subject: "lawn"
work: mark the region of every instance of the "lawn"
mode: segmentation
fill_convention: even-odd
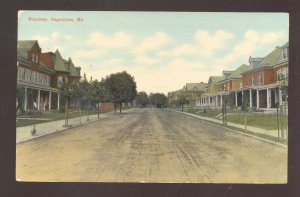
[[[247,125],[264,129],[269,130],[274,130],[278,129],[277,126],[277,115],[275,114],[263,114],[251,113],[247,113],[246,116],[247,121]],[[244,124],[245,123],[244,114],[230,114],[232,115],[228,115],[227,120],[229,122],[240,124]],[[287,127],[288,117],[286,116],[284,116],[283,121],[285,122],[284,126],[285,128]],[[278,119],[279,121],[281,120],[279,119]]]
[[[20,116],[20,118],[33,118],[31,119],[18,119],[16,123],[16,127],[21,127],[36,124],[52,121],[60,120],[65,119],[65,113],[63,112],[42,112],[39,114],[37,113],[35,114],[23,116]],[[80,112],[78,111],[70,111],[68,114],[68,119],[78,117],[80,116]],[[97,114],[98,112],[95,110],[89,112],[89,115]],[[86,111],[82,111],[81,114],[81,116],[86,116],[87,114],[87,112]],[[34,118],[43,119],[49,119],[47,120],[37,120]],[[100,113],[105,113],[109,111],[107,111],[100,111]]]
[[[247,121],[247,125],[260,128],[262,129],[271,130],[277,130],[277,115],[275,114],[254,113],[253,113],[249,112],[246,115]],[[216,119],[221,120],[221,119],[217,117],[218,115],[222,113],[221,109],[206,109],[204,113],[203,109],[199,114],[199,110],[195,109],[187,109],[187,108],[183,111],[187,112],[202,116]],[[241,112],[236,110],[228,110],[227,112],[228,116],[227,117],[227,121],[230,122],[238,124],[245,124],[244,113]],[[287,128],[288,121],[288,117],[284,116],[281,120],[279,116],[279,121],[283,122],[283,128]]]

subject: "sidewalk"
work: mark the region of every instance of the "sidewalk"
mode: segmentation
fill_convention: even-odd
[[[247,129],[247,131],[250,131],[256,133],[268,135],[274,137],[278,138],[278,130],[267,130],[255,127],[249,126],[248,124]],[[183,112],[175,110],[172,110],[178,113],[181,113],[185,115],[200,119],[221,124],[223,123],[222,120],[219,120],[212,118],[202,116],[193,114],[191,113]],[[230,126],[242,129],[245,129],[245,127],[244,125],[228,122],[227,121],[227,125]],[[168,109],[171,110],[173,109]]]
[[[75,117],[77,118],[72,118],[68,120],[69,127],[64,127],[65,121],[64,119],[62,120],[48,122],[44,123],[36,124],[35,129],[36,127],[36,134],[34,135],[31,134],[31,130],[32,130],[34,126],[32,125],[21,127],[17,127],[16,130],[16,142],[18,143],[35,138],[43,136],[49,134],[65,130],[74,127],[80,126],[80,117]],[[104,113],[99,115],[99,119],[97,114],[91,115],[89,115],[89,117],[90,123],[95,121],[107,118],[112,118],[117,116],[120,114],[114,114],[114,112],[107,112],[109,113]],[[81,119],[81,125],[89,124],[85,121],[87,120],[87,116],[82,116]],[[134,109],[131,109],[127,110],[122,111],[124,112],[132,111]]]

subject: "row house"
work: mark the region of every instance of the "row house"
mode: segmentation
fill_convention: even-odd
[[[168,92],[168,97],[169,103],[174,103],[178,100],[181,95],[184,95],[188,101],[189,105],[191,106],[195,106],[196,104],[196,99],[205,92],[207,87],[207,83],[199,82],[201,83],[186,83],[183,87],[182,89],[176,91],[170,92]]]
[[[59,68],[61,65],[61,56],[57,49],[56,53],[49,52],[47,53],[42,53],[39,44],[37,40],[24,40],[18,41],[17,48],[17,96],[16,100],[17,104],[17,108],[22,109],[26,111],[34,109],[41,110],[59,110],[60,106],[60,101],[59,82],[61,74]],[[80,75],[80,67],[75,67],[70,58],[69,61],[62,61],[67,71],[63,74],[68,82],[79,83]]]
[[[235,97],[234,104],[237,104],[240,99],[237,99],[240,97],[236,91],[238,89],[241,87],[242,76],[241,74],[248,66],[244,64],[237,68],[236,70],[232,71],[223,71],[223,75],[221,76],[211,76],[208,81],[209,85],[208,91],[201,97],[197,98],[197,107],[207,107],[216,108],[221,107],[224,103],[225,105],[225,100],[228,100],[229,95],[233,92],[235,92]]]
[[[269,109],[275,108],[279,105],[287,104],[288,100],[288,50],[289,46],[287,42],[285,45],[276,48],[269,54],[263,58],[249,58],[250,68],[243,73],[243,77],[242,86],[241,90],[246,99],[242,99],[246,102],[247,107],[254,109]]]
[[[249,65],[242,65],[226,77],[226,70],[222,77],[209,77],[209,87],[207,92],[202,96],[197,99],[197,107],[221,107],[225,98],[229,101],[225,104],[231,104],[237,107],[247,107],[250,109],[260,109],[269,110],[276,107],[278,105],[287,104],[288,100],[288,43],[280,47],[276,47],[270,54],[262,58],[257,58],[249,57]]]

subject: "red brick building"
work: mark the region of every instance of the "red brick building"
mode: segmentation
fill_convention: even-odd
[[[18,42],[17,49],[17,108],[27,111],[35,109],[40,110],[59,110],[60,107],[59,100],[60,95],[59,90],[59,84],[63,76],[68,81],[75,84],[79,84],[80,76],[80,67],[75,67],[70,57],[68,61],[63,59],[57,49],[56,53],[49,52],[47,53],[42,53],[39,44],[37,40],[23,40]],[[71,101],[71,105],[77,105],[75,101]]]
[[[288,50],[289,46],[287,42],[285,45],[276,48],[269,54],[263,58],[249,58],[250,67],[247,71],[243,73],[243,86],[241,90],[246,98],[249,108],[264,108],[269,109],[274,108],[278,105],[287,104],[288,100],[288,94],[287,90],[288,82]]]

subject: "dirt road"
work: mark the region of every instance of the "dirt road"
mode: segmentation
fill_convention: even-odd
[[[17,145],[16,171],[18,180],[32,181],[121,182],[189,182],[212,183],[285,183],[287,179],[287,150],[267,143],[213,126],[168,110],[154,109],[138,109],[138,110],[124,114],[122,118],[116,118],[98,121],[82,127],[57,133]]]

